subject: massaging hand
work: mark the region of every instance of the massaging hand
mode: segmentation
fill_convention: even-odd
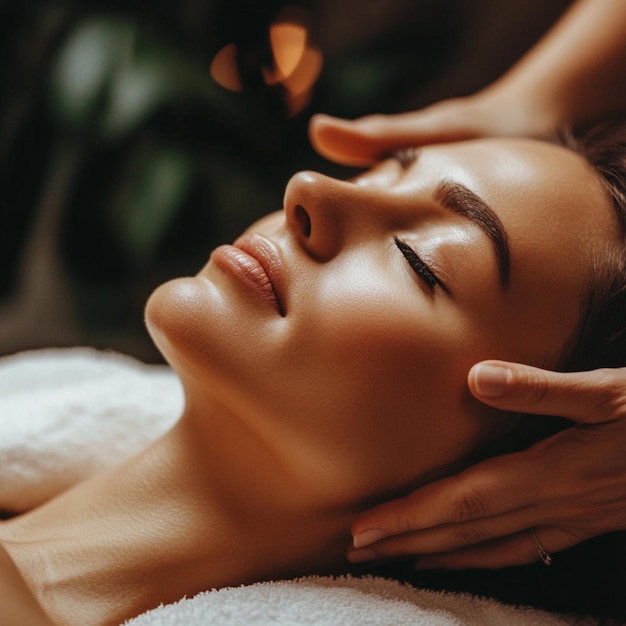
[[[356,562],[417,554],[417,568],[495,568],[524,564],[539,560],[542,547],[549,553],[557,552],[587,539],[610,531],[626,529],[626,368],[561,374],[516,364],[491,361],[475,365],[469,373],[469,387],[476,398],[497,408],[543,415],[559,415],[572,419],[572,426],[522,452],[489,459],[454,476],[420,488],[406,497],[383,504],[361,515],[352,528],[355,546],[362,549],[350,551],[349,559]]]
[[[310,132],[312,143],[321,154],[339,163],[358,166],[369,165],[399,148],[489,136],[521,136],[543,138],[551,135],[556,128],[587,123],[626,110],[626,91],[624,87],[623,70],[626,59],[626,40],[623,33],[626,20],[626,3],[580,0],[572,5],[549,31],[503,75],[474,95],[442,101],[417,111],[395,115],[380,115],[368,116],[351,122],[315,115],[311,121]]]
[[[311,119],[309,130],[311,142],[319,153],[329,159],[341,164],[353,166],[364,166],[373,164],[401,147],[457,141],[486,136],[513,136],[542,137],[548,135],[552,127],[546,111],[530,111],[530,103],[508,102],[514,96],[505,90],[492,88],[468,97],[445,100],[416,111],[393,115],[373,115],[350,121],[319,114]]]

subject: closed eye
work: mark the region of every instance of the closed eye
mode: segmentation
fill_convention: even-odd
[[[405,258],[412,270],[424,281],[431,291],[434,291],[438,285],[446,291],[446,287],[428,265],[421,258],[412,247],[397,237],[393,237],[396,245]]]

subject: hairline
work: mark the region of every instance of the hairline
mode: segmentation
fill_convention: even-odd
[[[585,331],[597,308],[598,297],[609,292],[612,272],[620,271],[619,255],[616,247],[607,243],[601,250],[593,250],[586,279],[581,291],[576,322],[562,348],[553,359],[548,358],[544,366],[563,371],[573,371],[584,365],[576,362],[576,350],[584,340]],[[623,236],[626,225],[624,218],[626,207],[626,195],[617,189],[611,174],[606,172],[604,168],[593,162],[585,140],[578,140],[569,128],[554,135],[551,142],[570,150],[583,158],[591,174],[598,180],[606,201],[611,209],[615,227]]]

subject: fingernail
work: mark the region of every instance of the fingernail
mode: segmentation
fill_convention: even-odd
[[[355,564],[360,563],[371,561],[381,557],[373,550],[369,549],[359,549],[357,550],[353,550],[348,553],[347,556],[348,561]]]
[[[506,387],[511,375],[510,369],[491,365],[485,365],[479,364],[474,371],[476,389],[479,395],[489,398],[498,398],[503,396],[506,391]]]
[[[370,529],[361,532],[353,536],[353,546],[356,548],[361,548],[369,545],[389,536],[389,533],[381,529]]]

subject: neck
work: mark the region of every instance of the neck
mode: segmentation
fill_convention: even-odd
[[[349,539],[348,528],[356,510],[322,503],[291,478],[278,457],[238,420],[224,413],[215,418],[199,417],[189,408],[178,424],[146,451],[124,465],[94,477],[30,513],[5,523],[0,529],[3,544],[46,612],[63,624],[116,624],[145,610],[207,589],[303,574],[332,571],[345,563],[344,552]]]

